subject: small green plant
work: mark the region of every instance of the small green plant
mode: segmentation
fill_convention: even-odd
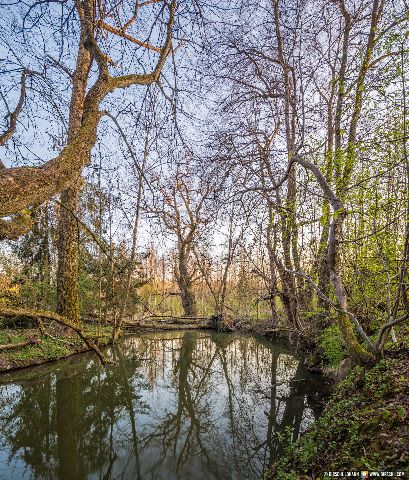
[[[319,344],[322,350],[322,356],[325,363],[329,366],[333,368],[339,365],[340,362],[346,357],[346,353],[345,348],[340,330],[337,325],[331,325],[323,330],[320,336],[319,340]]]

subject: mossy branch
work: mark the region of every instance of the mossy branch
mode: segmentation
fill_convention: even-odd
[[[85,334],[82,328],[66,318],[52,311],[44,311],[27,308],[11,307],[6,307],[0,306],[0,316],[11,317],[17,316],[38,319],[48,319],[53,320],[62,325],[70,328],[75,331],[78,335],[90,349],[94,350],[104,367],[109,361],[94,342]]]
[[[99,110],[99,106],[108,94],[119,88],[126,88],[132,85],[148,85],[157,81],[161,73],[172,46],[172,35],[176,2],[172,1],[169,7],[169,15],[166,38],[155,66],[151,73],[135,74],[113,77],[109,73],[106,60],[98,46],[93,33],[93,25],[90,5],[85,3],[84,16],[80,15],[81,20],[87,30],[87,39],[86,46],[97,61],[99,72],[98,78],[87,94],[84,101],[84,114],[82,124],[76,136],[70,140],[58,156],[39,167],[0,168],[0,191],[8,193],[0,200],[0,217],[14,214],[24,209],[39,205],[76,182],[83,168],[89,161],[91,151],[96,141],[97,128],[102,114]]]

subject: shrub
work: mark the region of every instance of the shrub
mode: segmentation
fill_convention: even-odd
[[[322,352],[322,356],[324,363],[330,367],[334,367],[338,366],[341,361],[346,357],[346,352],[345,347],[340,329],[337,325],[331,325],[323,330],[320,336],[319,340],[319,344],[321,348]]]

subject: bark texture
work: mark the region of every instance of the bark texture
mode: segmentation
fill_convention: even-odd
[[[132,85],[150,85],[158,80],[172,46],[172,32],[176,5],[173,1],[169,7],[169,16],[166,39],[154,69],[149,73],[136,73],[114,77],[109,74],[106,56],[100,50],[93,35],[93,19],[90,2],[84,2],[84,17],[83,21],[86,31],[86,39],[85,46],[95,60],[98,66],[98,78],[86,94],[84,101],[84,110],[80,129],[74,137],[67,144],[58,156],[39,167],[28,167],[4,168],[0,169],[0,191],[8,193],[0,198],[0,216],[2,217],[15,214],[30,207],[40,205],[54,195],[75,184],[83,168],[87,164],[92,149],[96,141],[96,132],[101,117],[103,113],[99,111],[100,104],[108,94],[116,89],[126,88]]]
[[[82,184],[80,173],[74,171],[73,176],[75,180],[72,185],[61,193],[60,200],[61,207],[59,216],[58,231],[58,260],[57,283],[57,312],[61,315],[71,319],[80,325],[80,303],[78,277],[79,258],[78,249],[79,230],[77,221],[79,196]],[[82,21],[76,66],[72,81],[72,90],[67,137],[69,143],[77,135],[81,128],[84,111],[84,103],[89,72],[91,67],[92,59],[91,53],[85,48],[86,32],[84,21]],[[79,8],[80,15],[84,20],[84,11]]]

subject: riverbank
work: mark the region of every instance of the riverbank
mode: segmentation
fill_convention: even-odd
[[[266,476],[270,480],[303,480],[324,478],[325,471],[409,471],[409,350],[405,348],[398,351],[388,352],[387,356],[371,367],[354,366],[350,370],[345,379],[338,384],[318,421],[295,443],[288,448],[278,464],[273,466],[271,472]]]
[[[8,372],[19,369],[39,365],[91,350],[80,337],[64,337],[59,334],[57,329],[51,329],[52,333],[43,334],[36,328],[13,328],[0,331],[0,373]],[[110,343],[112,331],[112,327],[101,327],[99,334],[97,336],[97,327],[94,325],[86,325],[85,330],[86,335],[100,346],[104,346]]]
[[[47,327],[47,333],[41,333],[38,328],[27,328],[21,327],[0,330],[0,374],[22,368],[39,365],[91,350],[82,339],[75,335],[71,337],[64,337],[59,334],[58,328]],[[216,318],[201,319],[177,318],[157,318],[123,325],[123,332],[127,334],[148,331],[191,330],[214,330],[233,333],[254,335],[259,337],[274,338],[287,338],[292,345],[303,350],[304,341],[299,336],[284,328],[272,328],[269,321],[252,322],[248,320],[233,320],[221,322]],[[97,335],[97,326],[95,322],[85,322],[85,334],[100,346],[104,346],[110,343],[112,332],[112,325],[101,326],[99,337]]]

